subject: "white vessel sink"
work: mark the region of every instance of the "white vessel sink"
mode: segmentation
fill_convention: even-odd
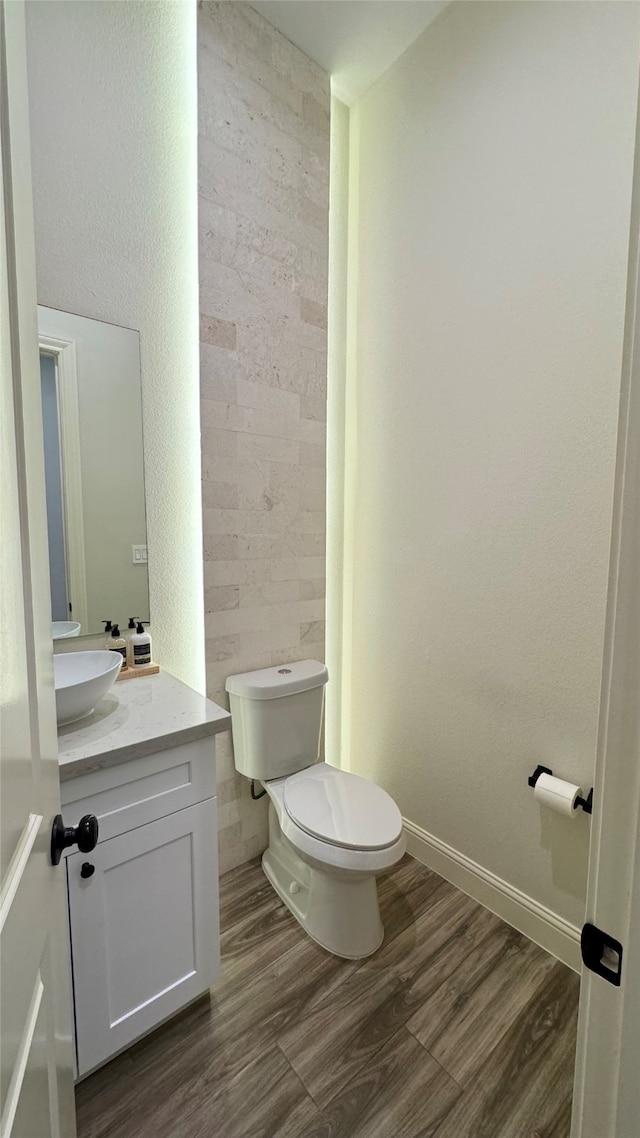
[[[81,628],[80,623],[72,621],[54,621],[51,625],[51,631],[52,639],[55,640],[66,638],[75,637],[79,635]]]
[[[117,652],[106,650],[72,652],[54,655],[54,667],[57,719],[59,725],[71,723],[88,715],[93,711],[96,704],[109,690],[117,678],[123,662],[122,656]]]

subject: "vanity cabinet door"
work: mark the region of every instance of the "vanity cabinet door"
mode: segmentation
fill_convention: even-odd
[[[217,886],[216,799],[210,799],[98,844],[91,854],[76,853],[66,858],[73,970],[78,1075],[83,1076],[208,989],[219,973]]]

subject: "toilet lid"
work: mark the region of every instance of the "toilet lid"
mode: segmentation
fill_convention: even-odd
[[[402,821],[399,809],[391,797],[377,785],[364,778],[339,770],[324,763],[319,763],[287,778],[284,790],[284,805],[287,813],[296,825],[318,839],[337,846],[363,850],[381,849],[393,844],[401,835]]]

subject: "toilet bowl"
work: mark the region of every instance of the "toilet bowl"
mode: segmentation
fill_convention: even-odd
[[[389,795],[370,781],[321,763],[300,772],[264,784],[270,799],[269,824],[269,845],[262,858],[264,871],[277,893],[310,936],[323,947],[338,956],[354,959],[370,955],[382,944],[384,933],[378,906],[376,875],[394,865],[405,853],[405,843],[400,812]]]
[[[384,934],[378,906],[376,875],[394,865],[406,852],[400,812],[392,798],[373,782],[318,761],[324,685],[329,677],[325,666],[315,661],[305,661],[228,678],[236,768],[248,777],[261,782],[269,797],[269,845],[262,857],[263,870],[277,893],[308,934],[324,948],[336,955],[354,960],[372,954],[382,942]]]

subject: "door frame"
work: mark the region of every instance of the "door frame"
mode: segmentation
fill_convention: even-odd
[[[631,212],[627,288],[609,578],[594,791],[594,800],[585,919],[619,941],[623,947],[620,987],[615,987],[583,966],[581,988],[571,1138],[634,1138],[640,1113],[640,1082],[637,1076],[637,1042],[640,1031],[640,387],[640,103],[639,97]]]
[[[64,522],[64,536],[67,578],[67,591],[72,607],[71,617],[86,629],[88,621],[88,611],[84,531],[84,514],[82,484],[82,472],[76,349],[75,342],[39,332],[39,351],[53,357],[56,365],[56,380],[61,462],[61,476]]]

